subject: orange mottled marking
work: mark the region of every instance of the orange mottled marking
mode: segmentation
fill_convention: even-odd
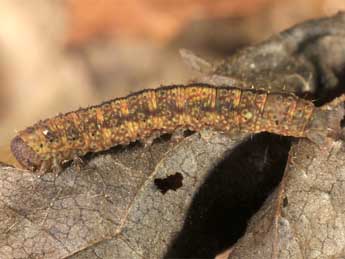
[[[128,103],[126,99],[122,99],[118,102],[120,103],[120,108],[121,114],[125,117],[129,115]]]
[[[260,115],[261,113],[262,115],[267,98],[267,93],[260,93],[262,94],[257,94],[256,97],[255,101],[257,109],[258,109]]]
[[[242,91],[238,89],[237,89],[233,91],[233,95],[234,101],[233,100],[234,106],[235,107],[236,107],[240,104],[241,100]]]
[[[96,109],[96,114],[97,122],[99,123],[103,123],[104,119],[103,112],[101,108],[97,108],[99,109]]]
[[[157,110],[157,104],[156,95],[154,90],[149,90],[151,91],[147,91],[145,94],[147,97],[148,103],[148,107],[150,112],[153,112]]]

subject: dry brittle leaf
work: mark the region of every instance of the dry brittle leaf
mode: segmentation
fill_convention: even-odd
[[[344,225],[345,219],[344,212],[345,208],[343,200],[345,194],[344,177],[345,179],[344,149],[343,142],[334,142],[331,151],[325,151],[307,141],[302,141],[294,145],[290,153],[290,158],[286,170],[284,179],[280,186],[265,204],[258,214],[256,214],[248,228],[246,234],[236,245],[228,258],[342,258],[344,254],[345,243],[344,236],[345,229]]]
[[[0,240],[0,258],[26,258],[30,256],[57,258],[92,258],[96,255],[106,258],[161,258],[166,252],[169,244],[183,226],[186,213],[193,199],[193,195],[200,186],[210,170],[224,154],[228,148],[235,147],[238,142],[217,134],[205,140],[197,135],[193,135],[172,149],[167,149],[165,142],[156,144],[149,148],[135,147],[117,151],[113,154],[103,155],[92,159],[85,170],[79,173],[69,168],[56,178],[52,173],[39,178],[30,173],[10,168],[1,168],[0,179],[0,188],[1,216],[2,220]],[[177,172],[183,174],[183,187],[162,194],[154,183],[154,178],[168,176]]]

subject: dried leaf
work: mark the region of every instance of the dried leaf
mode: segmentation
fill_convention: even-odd
[[[212,135],[206,140],[195,134],[170,150],[164,141],[146,149],[136,146],[129,148],[117,150],[110,154],[97,156],[89,162],[86,169],[79,173],[68,168],[60,175],[56,177],[51,173],[39,178],[30,173],[11,168],[2,168],[0,174],[0,217],[2,222],[0,233],[0,258],[35,257],[63,258],[73,255],[72,258],[93,258],[97,256],[108,258],[156,258],[163,257],[173,239],[181,229],[195,193],[218,160],[222,158],[227,150],[235,147],[240,140],[235,141],[218,134]],[[183,186],[175,191],[168,191],[163,195],[154,183],[154,178],[164,178],[176,172],[183,174]]]
[[[305,139],[292,147],[289,157],[289,162],[287,166],[284,179],[278,189],[272,194],[263,207],[252,219],[245,236],[236,244],[229,258],[340,258],[344,256],[345,241],[344,237],[345,207],[344,199],[345,191],[344,181],[345,177],[345,152],[343,142],[334,142],[334,146],[330,152],[320,149]]]

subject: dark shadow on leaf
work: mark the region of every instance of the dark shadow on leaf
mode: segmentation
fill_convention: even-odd
[[[232,246],[244,233],[249,219],[260,207],[268,196],[281,180],[285,167],[290,146],[290,139],[285,137],[264,133],[250,138],[228,154],[225,159],[218,164],[210,173],[208,177],[195,196],[189,210],[182,230],[172,243],[165,257],[166,258],[214,258],[215,255]]]

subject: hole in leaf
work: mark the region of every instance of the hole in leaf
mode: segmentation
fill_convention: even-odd
[[[182,184],[183,178],[183,177],[181,173],[177,172],[175,174],[167,176],[166,178],[156,178],[154,181],[154,183],[159,190],[160,190],[162,194],[164,194],[169,190],[173,190],[175,191],[181,187],[182,187],[183,183]]]

